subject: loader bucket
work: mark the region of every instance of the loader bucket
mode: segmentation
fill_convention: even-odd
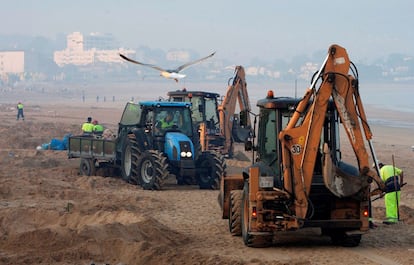
[[[230,198],[230,192],[233,190],[241,190],[243,189],[244,181],[243,177],[240,173],[240,175],[233,174],[235,175],[228,175],[224,176],[221,178],[220,187],[220,192],[218,197],[218,201],[220,206],[222,210],[222,217],[223,219],[227,219],[229,218]]]

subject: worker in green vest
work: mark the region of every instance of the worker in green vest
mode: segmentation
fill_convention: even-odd
[[[104,127],[100,124],[99,123],[97,120],[95,120],[91,123],[94,125],[93,128],[93,133],[96,135],[102,135],[103,131],[104,131]]]
[[[400,169],[392,165],[385,165],[381,162],[377,162],[380,169],[381,178],[384,182],[386,186],[387,192],[384,197],[384,199],[386,210],[386,219],[383,223],[388,225],[398,223],[399,219],[400,191],[400,189],[403,183],[403,170]]]
[[[24,120],[24,116],[23,107],[24,107],[22,103],[20,102],[18,102],[17,107],[18,112],[17,113],[17,120],[19,120],[19,118],[23,118],[21,119]]]
[[[161,129],[167,129],[172,128],[175,124],[173,120],[173,114],[172,112],[168,112],[165,118],[160,120]]]

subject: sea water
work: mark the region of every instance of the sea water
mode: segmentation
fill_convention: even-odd
[[[414,84],[389,83],[369,84],[361,84],[361,80],[359,89],[360,95],[367,117],[369,124],[376,125],[403,128],[413,128],[414,130]],[[284,83],[286,84],[249,84],[248,91],[252,109],[255,109],[256,101],[266,96],[266,91],[270,89],[274,91],[275,96],[284,96],[302,98],[306,90],[308,84],[298,82],[294,84]],[[381,114],[384,110],[387,115],[380,115],[373,111],[368,111],[372,109],[381,110]],[[413,117],[408,119],[406,117]]]
[[[371,106],[377,109],[388,111],[391,113],[395,113],[395,115],[384,115],[384,117],[380,117],[368,118],[370,124],[376,124],[385,126],[405,128],[414,128],[414,106],[413,102],[414,98],[414,85],[406,84],[396,84],[392,83],[390,84],[371,84],[364,86],[360,86],[360,94],[364,105]],[[408,120],[407,117],[411,117]]]
[[[374,85],[370,84],[365,87],[360,88],[360,93],[363,100],[364,104],[369,104],[377,107],[402,112],[414,113],[414,106],[413,102],[414,98],[414,84],[412,85],[393,84],[385,85]]]

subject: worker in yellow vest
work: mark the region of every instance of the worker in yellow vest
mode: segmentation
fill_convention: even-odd
[[[381,162],[378,162],[378,164],[380,171],[381,178],[384,182],[386,186],[387,192],[384,197],[384,199],[386,210],[386,219],[383,223],[388,225],[397,223],[399,220],[399,212],[400,198],[401,194],[400,189],[403,183],[403,170],[400,169],[392,165],[385,165]]]
[[[160,123],[161,129],[168,129],[172,128],[175,124],[173,120],[173,114],[172,112],[168,112],[165,118],[160,120]]]
[[[90,117],[88,117],[86,122],[82,124],[82,134],[85,135],[91,135],[93,133],[93,129],[94,125],[92,123],[92,118]]]
[[[21,119],[24,120],[24,114],[23,109],[24,107],[22,103],[20,102],[18,102],[17,107],[18,112],[17,113],[17,120],[19,120],[19,118],[23,118]]]

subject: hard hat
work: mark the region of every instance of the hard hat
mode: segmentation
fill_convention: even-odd
[[[92,120],[91,116],[90,118],[89,116],[87,119],[88,122],[91,122]]]

